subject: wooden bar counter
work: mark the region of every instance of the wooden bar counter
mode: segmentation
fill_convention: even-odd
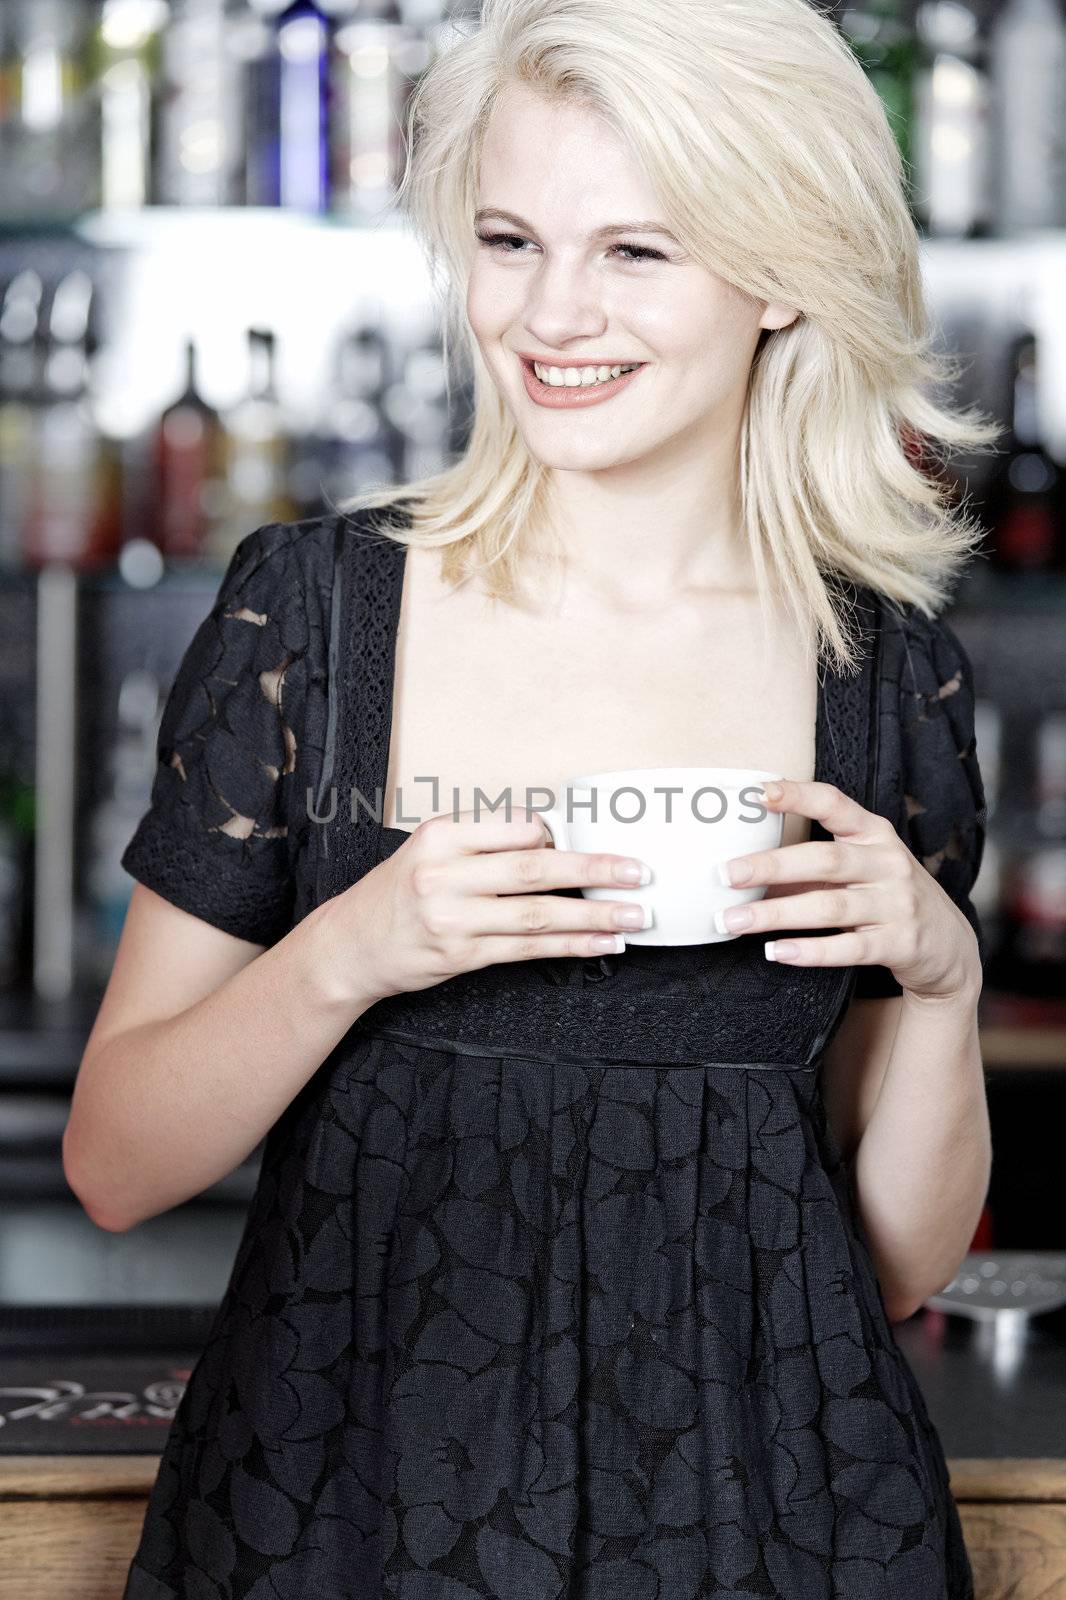
[[[0,1594],[21,1600],[120,1600],[126,1569],[135,1547],[158,1460],[156,1456],[0,1456]],[[949,1467],[977,1583],[977,1600],[1066,1600],[1066,1458],[949,1458]]]
[[[976,1579],[976,1600],[1066,1600],[1066,1308],[1000,1330],[926,1307],[894,1331],[918,1380],[942,1439]],[[0,1427],[0,1600],[119,1600],[158,1464],[163,1422],[120,1405],[115,1420],[127,1425],[132,1454],[115,1451],[113,1429],[104,1453],[30,1453],[24,1422],[15,1422],[9,1437],[21,1426],[19,1450],[5,1450],[5,1429]],[[73,1372],[77,1357],[68,1354],[48,1358],[57,1375],[65,1363]],[[104,1394],[98,1378],[86,1383],[86,1402]],[[187,1355],[160,1358],[175,1375]],[[83,1420],[99,1422],[101,1406],[87,1407]],[[11,1417],[13,1387],[7,1388],[5,1406]],[[18,1374],[0,1380],[14,1386]]]

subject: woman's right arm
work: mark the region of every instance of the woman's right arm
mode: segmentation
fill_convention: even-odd
[[[545,892],[575,886],[614,887],[639,881],[643,863],[612,853],[556,851],[540,821],[471,819],[467,815],[426,820],[398,850],[342,893],[318,905],[270,949],[233,936],[136,884],[109,983],[82,1060],[63,1144],[67,1179],[94,1222],[120,1232],[204,1190],[247,1157],[359,1016],[381,998],[415,991],[494,962],[561,956],[585,957],[617,945],[619,928],[642,924],[642,912],[632,902],[553,896]]]
[[[111,1230],[123,1230],[202,1191],[245,1159],[360,1012],[358,988],[351,986],[347,1007],[322,994],[317,953],[322,914],[294,917],[295,874],[288,836],[304,781],[313,781],[317,729],[308,725],[306,706],[317,663],[309,646],[320,621],[313,609],[319,586],[309,581],[308,564],[320,549],[311,525],[267,525],[242,539],[174,678],[159,727],[151,802],[121,860],[135,883],[109,981],[80,1065],[63,1144],[66,1177],[93,1220]]]
[[[123,1231],[202,1192],[244,1161],[360,1014],[380,996],[360,990],[358,953],[349,947],[344,990],[334,981],[336,901],[317,907],[269,949],[227,934],[136,883],[108,985],[82,1057],[63,1140],[65,1178],[94,1222],[109,1231]]]

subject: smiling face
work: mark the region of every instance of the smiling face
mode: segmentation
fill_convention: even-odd
[[[466,313],[485,362],[531,453],[546,466],[569,471],[603,471],[681,445],[700,451],[724,431],[735,436],[743,410],[751,364],[761,328],[784,326],[796,319],[794,310],[753,300],[696,262],[670,233],[654,190],[626,145],[603,119],[583,106],[551,100],[519,83],[502,93],[485,134],[475,226],[476,252],[467,287]],[[611,371],[621,365],[638,368],[628,375]]]

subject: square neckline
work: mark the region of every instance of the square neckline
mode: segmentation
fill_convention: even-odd
[[[393,740],[393,724],[398,636],[408,569],[408,545],[402,541],[386,540],[394,551],[398,569],[389,615],[383,693],[383,738],[379,765],[385,806]],[[832,782],[830,752],[833,735],[828,700],[831,685],[844,687],[845,680],[830,662],[823,663],[818,656],[815,663],[816,689],[814,740],[814,770],[810,782]],[[392,826],[380,822],[376,824],[377,840],[374,857],[380,861],[414,834],[420,824],[411,829]],[[821,825],[811,818],[810,840],[814,840]],[[859,672],[865,674],[869,659],[867,655]],[[874,666],[879,665],[880,655],[878,650]]]

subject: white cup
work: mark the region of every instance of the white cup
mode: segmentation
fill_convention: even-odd
[[[626,944],[685,945],[720,942],[740,935],[720,932],[714,926],[715,911],[762,898],[764,886],[731,888],[718,878],[718,864],[733,857],[780,846],[784,815],[768,811],[760,796],[760,785],[781,775],[757,769],[668,767],[621,770],[580,776],[567,780],[558,804],[540,813],[557,849],[614,853],[639,858],[652,869],[648,885],[582,887],[584,897],[601,900],[629,899],[652,909],[652,925],[646,929],[622,931]]]

